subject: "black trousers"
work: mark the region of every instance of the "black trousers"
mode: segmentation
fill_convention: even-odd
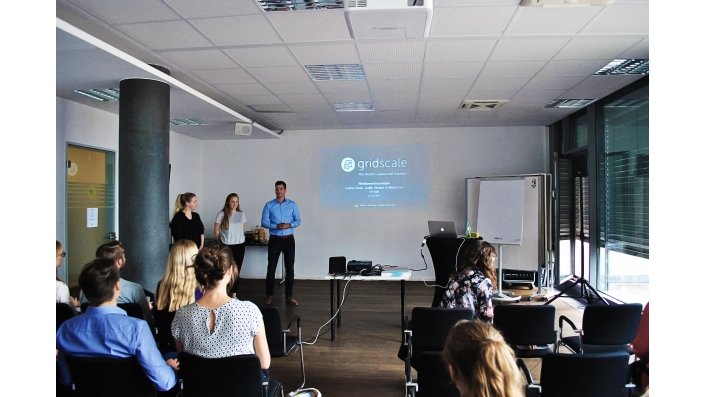
[[[242,244],[228,245],[231,250],[233,255],[233,259],[235,260],[237,266],[238,272],[238,277],[234,284],[233,288],[231,292],[238,292],[239,283],[240,277],[240,271],[241,271],[245,253],[245,243],[240,243]]]
[[[294,275],[295,245],[295,240],[293,235],[283,236],[270,235],[268,249],[268,264],[266,280],[266,295],[270,296],[274,294],[275,274],[280,254],[282,252],[284,256],[285,274],[285,294],[287,298],[292,297],[293,293]]]

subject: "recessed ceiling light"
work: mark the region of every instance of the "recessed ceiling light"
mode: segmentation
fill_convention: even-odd
[[[74,92],[85,96],[98,101],[104,102],[119,101],[119,89],[111,88],[104,89],[74,90]]]
[[[337,112],[366,112],[375,111],[373,103],[334,103],[334,107]]]
[[[315,81],[333,81],[356,80],[365,80],[366,76],[363,68],[361,64],[331,64],[327,65],[304,65],[310,77]]]
[[[592,74],[595,75],[616,75],[633,74],[644,75],[649,73],[649,59],[615,59],[597,71]]]
[[[558,99],[551,102],[544,107],[547,108],[581,108],[586,106],[590,104],[597,99]]]
[[[170,119],[170,123],[173,125],[178,126],[194,126],[207,125],[209,124],[205,121],[201,119],[193,117],[189,118],[174,118]]]

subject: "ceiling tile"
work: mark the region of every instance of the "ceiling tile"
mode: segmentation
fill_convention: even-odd
[[[288,104],[293,108],[299,105],[316,105],[327,104],[327,100],[320,94],[279,94],[278,97],[283,101]]]
[[[271,92],[265,87],[260,84],[256,83],[249,83],[247,84],[215,84],[214,86],[221,91],[226,94],[233,97],[237,97],[239,95],[271,95]]]
[[[649,10],[648,3],[643,4],[636,4],[624,5],[614,4],[603,8],[601,12],[581,31],[581,34],[637,34],[648,35],[649,31]]]
[[[361,92],[368,93],[369,89],[366,81],[320,81],[315,83],[322,93],[327,94],[327,93],[346,92]]]
[[[472,88],[475,90],[489,90],[512,91],[517,91],[527,83],[529,79],[525,77],[517,77],[487,78],[479,77]]]
[[[109,23],[114,24],[149,22],[177,20],[182,18],[160,0],[123,0],[119,1],[109,0],[71,0],[77,5],[89,11]]]
[[[298,63],[286,47],[278,46],[274,47],[240,48],[228,49],[222,51],[233,59],[243,67],[270,67],[293,66],[298,66]]]
[[[313,83],[309,81],[295,82],[280,82],[282,83],[268,82],[264,85],[272,92],[278,95],[281,94],[319,94],[319,91]]]
[[[649,39],[645,38],[631,48],[622,53],[619,54],[618,58],[639,59],[649,59]]]
[[[393,92],[391,93],[398,92],[414,92],[414,93],[418,92],[419,88],[420,81],[417,79],[405,80],[393,79],[395,80],[388,79],[386,80],[370,80],[368,81],[371,92]]]
[[[513,97],[515,90],[505,90],[483,89],[478,89],[474,88],[467,94],[466,99],[483,100],[507,100]]]
[[[334,44],[325,44],[303,45],[290,46],[289,48],[301,65],[314,65],[337,64],[359,64],[360,60],[355,47],[352,43],[348,44],[344,43],[338,43]]]
[[[247,105],[261,105],[280,104],[284,103],[280,99],[273,95],[247,95],[242,94],[232,96],[237,100]]]
[[[308,75],[301,67],[295,66],[289,66],[287,67],[247,68],[248,72],[258,80],[263,83],[269,82],[280,83],[302,81],[308,81],[311,79]]]
[[[281,43],[280,38],[267,22],[264,16],[260,15],[252,15],[248,16],[237,16],[217,18],[194,19],[190,21],[201,33],[218,46],[257,44],[264,44]]]
[[[342,10],[320,10],[322,11],[304,12],[273,12],[267,13],[267,18],[285,42],[301,42],[350,40],[351,39],[344,13]]]
[[[235,69],[219,69],[197,70],[192,71],[196,76],[205,81],[212,84],[230,84],[253,83],[257,83],[245,70],[238,68]]]
[[[182,68],[189,70],[198,69],[214,69],[235,68],[239,66],[219,50],[215,49],[210,50],[197,50],[175,51],[167,51],[161,52],[161,55],[168,59]]]
[[[465,36],[490,35],[498,35],[502,33],[518,7],[516,6],[499,6],[493,7],[479,6],[477,7],[458,7],[438,8],[434,9],[433,18],[430,33],[430,37]]]
[[[117,28],[143,45],[148,48],[157,50],[164,49],[174,49],[198,47],[211,47],[211,43],[188,23],[184,21],[170,21],[166,22],[161,22],[130,24],[126,25],[117,25]]]
[[[446,91],[463,90],[467,91],[471,87],[475,80],[474,78],[466,79],[440,78],[424,78],[421,83],[421,91]]]
[[[403,41],[381,42],[373,42],[367,41],[358,43],[357,46],[362,62],[366,63],[405,62],[419,62],[423,60],[424,50],[424,42],[419,40],[407,40]]]
[[[533,77],[546,63],[545,61],[488,61],[481,73],[483,77]]]
[[[600,7],[562,7],[558,8],[542,7],[520,7],[505,32],[506,35],[572,35],[578,32],[600,11]]]
[[[369,80],[380,79],[420,79],[421,75],[422,63],[392,63],[376,64],[372,63],[363,65],[366,74]]]
[[[484,64],[483,62],[429,62],[424,64],[424,69],[423,74],[424,78],[442,78],[471,79],[477,77],[481,70]]]
[[[259,14],[263,12],[261,8],[257,5],[255,1],[249,0],[209,0],[205,1],[201,0],[163,0],[185,18],[189,19],[196,18],[218,17],[229,16],[246,15]]]
[[[633,47],[642,38],[632,37],[576,37],[569,42],[555,57],[556,60],[573,59],[613,59],[621,53]]]
[[[600,59],[596,60],[557,60],[549,61],[543,69],[538,74],[538,76],[585,76],[590,75],[611,61],[613,59]]]
[[[575,76],[571,77],[565,76],[554,76],[550,77],[536,77],[530,80],[525,87],[527,89],[559,89],[566,90],[571,88],[582,81],[586,77],[582,76]]]
[[[570,40],[566,38],[505,38],[500,39],[491,56],[490,59],[495,60],[549,60]]]
[[[335,93],[326,93],[325,96],[328,101],[332,104],[339,103],[367,103],[372,102],[368,93],[360,92],[353,92],[345,93],[337,92]]]
[[[510,98],[512,102],[519,100],[529,100],[541,102],[545,104],[561,96],[566,90],[560,89],[537,89],[523,88]]]
[[[425,62],[452,61],[483,61],[487,59],[492,51],[497,41],[496,39],[435,39],[429,41],[426,47]]]

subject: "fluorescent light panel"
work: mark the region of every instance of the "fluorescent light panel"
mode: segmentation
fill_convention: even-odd
[[[282,11],[307,10],[334,9],[340,9],[344,8],[343,4],[343,0],[258,0],[259,4],[265,12]]]
[[[592,74],[595,75],[620,75],[631,74],[644,75],[649,73],[649,59],[615,59],[597,71]]]
[[[545,108],[572,108],[576,109],[578,108],[582,108],[590,104],[597,99],[556,99],[545,106]]]
[[[98,101],[104,102],[119,101],[119,89],[111,88],[107,88],[105,89],[99,89],[79,90],[81,89],[74,90],[74,92],[85,96]]]
[[[201,119],[193,117],[189,118],[174,118],[170,119],[170,123],[175,126],[194,126],[207,125],[209,124],[205,121]]]
[[[375,111],[373,103],[334,103],[334,107],[337,112],[366,112]]]
[[[366,76],[363,68],[361,64],[331,64],[327,65],[305,65],[306,70],[313,81],[335,81],[358,80],[366,80]]]

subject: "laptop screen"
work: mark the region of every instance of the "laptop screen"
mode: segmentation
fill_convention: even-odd
[[[454,221],[437,221],[429,220],[428,222],[429,232],[430,237],[457,237],[457,234]]]

